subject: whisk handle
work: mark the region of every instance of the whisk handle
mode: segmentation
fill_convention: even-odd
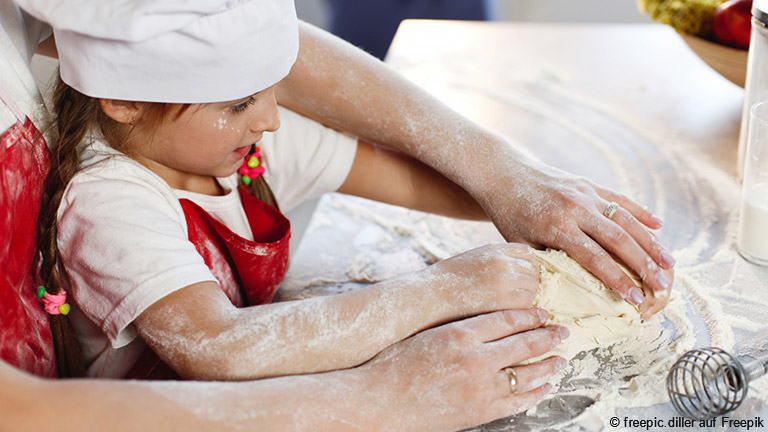
[[[742,365],[749,381],[751,381],[768,373],[768,352],[762,352],[757,354],[745,355],[739,356],[738,360]]]

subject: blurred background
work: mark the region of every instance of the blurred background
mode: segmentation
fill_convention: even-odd
[[[564,23],[648,23],[652,20],[645,14],[638,11],[636,0],[294,0],[299,18],[331,32],[364,49],[382,60],[401,20],[412,18]],[[33,69],[43,89],[47,91],[57,64],[55,60],[37,55],[33,60]]]
[[[639,12],[635,0],[295,0],[298,17],[332,32],[378,57],[383,58],[400,21],[409,18],[486,20],[532,22],[611,23],[646,23],[651,22],[649,17]]]

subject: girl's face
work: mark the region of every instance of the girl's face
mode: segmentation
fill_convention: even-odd
[[[280,127],[274,86],[249,97],[233,101],[207,104],[194,104],[177,117],[175,113],[171,113],[150,132],[141,135],[148,138],[137,140],[131,149],[131,156],[167,181],[174,188],[206,193],[210,191],[213,177],[225,177],[235,173],[252,146],[260,141],[265,131],[274,132]]]

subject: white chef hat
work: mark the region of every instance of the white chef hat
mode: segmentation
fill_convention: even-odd
[[[202,103],[235,100],[258,92],[275,84],[287,75],[296,58],[298,50],[298,26],[293,0],[16,0],[21,7],[34,16],[49,23],[53,28],[59,55],[61,77],[64,82],[88,96],[124,100],[179,103]]]

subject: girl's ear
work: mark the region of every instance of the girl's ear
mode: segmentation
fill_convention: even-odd
[[[125,124],[133,124],[139,117],[142,113],[142,106],[140,103],[133,101],[118,100],[110,99],[99,99],[99,103],[101,108],[105,114],[117,122]]]

